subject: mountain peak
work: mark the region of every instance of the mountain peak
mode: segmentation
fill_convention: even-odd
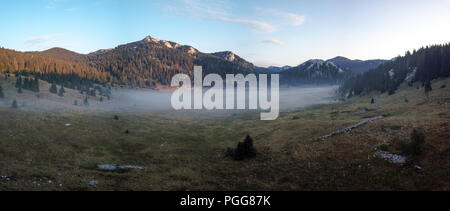
[[[325,63],[325,61],[320,59],[313,59],[309,60],[305,62],[298,66],[303,66],[308,65],[310,68],[314,66],[319,66]]]
[[[38,52],[29,52],[32,53],[37,54],[41,56],[53,58],[59,60],[73,62],[83,62],[87,61],[87,55],[82,54],[69,50],[59,47],[56,47],[46,50]]]
[[[351,61],[351,60],[345,57],[341,56],[336,56],[338,57],[335,57],[331,59],[330,59],[326,61],[336,62],[340,62]]]
[[[168,48],[177,49],[181,47],[185,47],[184,45],[181,45],[175,42],[170,41],[162,40],[156,38],[150,37],[152,36],[147,36],[141,41],[147,43],[152,43],[156,44],[161,45]],[[198,51],[190,46],[187,47],[188,48],[187,52],[191,54],[197,53]]]
[[[142,40],[146,42],[151,42],[156,43],[160,42],[160,40],[152,37],[151,36],[147,36]]]
[[[232,62],[236,59],[236,55],[231,51],[221,51],[223,52],[219,52],[213,53],[211,54],[222,58],[228,61]]]

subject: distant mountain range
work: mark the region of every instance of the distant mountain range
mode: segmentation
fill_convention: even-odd
[[[273,72],[281,72],[288,69],[292,68],[292,66],[287,65],[285,66],[279,67],[273,66],[269,66],[267,69]]]
[[[304,83],[322,81],[339,81],[348,74],[365,72],[376,67],[385,60],[374,60],[364,61],[347,59],[343,57],[337,57],[327,61],[317,60],[311,60],[295,67],[288,66],[263,68],[256,66],[230,51],[211,53],[203,53],[191,46],[178,44],[176,42],[161,40],[148,36],[142,40],[118,46],[114,48],[100,50],[87,54],[81,54],[61,48],[54,48],[39,52],[21,52],[0,48],[0,72],[8,70],[11,72],[18,71],[37,72],[41,74],[72,74],[82,78],[104,83],[109,83],[139,87],[156,87],[169,85],[172,76],[178,73],[185,73],[192,76],[193,65],[203,65],[204,74],[217,73],[223,76],[227,74],[270,73],[280,73],[283,78],[288,78],[292,81],[300,81]]]
[[[310,60],[298,66],[290,68],[280,72],[281,78],[282,83],[294,84],[301,83],[303,84],[308,83],[338,83],[349,77],[351,74],[351,70],[344,70],[338,66],[333,63],[328,61],[321,60],[315,59],[317,60]]]
[[[377,68],[379,65],[384,63],[388,60],[379,60],[381,59],[375,60],[368,60],[364,61],[360,60],[351,60],[347,58],[339,56],[332,59],[326,61],[331,62],[340,67],[341,69],[345,70],[349,70],[356,74],[367,72],[368,70]]]

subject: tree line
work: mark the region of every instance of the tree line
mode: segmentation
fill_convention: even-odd
[[[415,82],[421,82],[422,86],[426,86],[432,80],[450,76],[450,44],[445,44],[443,45],[436,45],[423,47],[412,52],[408,51],[404,56],[400,56],[392,60],[380,65],[376,68],[368,71],[368,72],[351,77],[344,82],[340,89],[340,93],[346,93],[350,96],[355,95],[360,95],[374,91],[378,91],[382,93],[388,92],[390,94],[394,94],[395,92],[402,83],[406,81],[410,85]]]

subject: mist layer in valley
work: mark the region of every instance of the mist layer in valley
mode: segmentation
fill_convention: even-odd
[[[23,93],[18,93],[13,83],[14,79],[7,83],[2,83],[5,94],[5,98],[0,101],[0,107],[10,108],[15,99],[20,110],[38,112],[81,112],[85,113],[96,112],[112,112],[160,114],[180,114],[184,115],[191,114],[208,116],[213,115],[225,116],[250,112],[262,112],[259,110],[240,109],[216,110],[209,110],[205,109],[197,110],[174,110],[171,104],[171,98],[174,90],[156,90],[142,89],[112,88],[110,99],[99,96],[88,96],[87,105],[85,102],[86,95],[76,90],[67,89],[63,97],[53,94],[49,92],[50,85],[46,83],[41,83],[40,92],[36,93],[24,90]],[[338,86],[304,86],[302,87],[284,87],[280,88],[279,96],[280,102],[280,112],[294,110],[303,108],[313,105],[331,103],[335,101],[335,94]],[[246,104],[248,108],[248,90],[246,90]],[[224,104],[227,97],[224,91]],[[237,94],[235,91],[235,98]]]
[[[219,114],[250,112],[260,112],[260,109],[254,110],[248,109],[249,101],[248,97],[249,91],[246,89],[246,109],[235,109],[213,110],[202,109],[200,110],[174,110],[171,105],[171,101],[172,91],[135,90],[118,90],[114,92],[114,102],[111,108],[116,111],[139,112],[162,112],[185,113],[192,113]],[[314,105],[331,103],[335,101],[335,94],[338,86],[306,86],[300,87],[280,88],[279,96],[280,102],[280,111],[287,111],[299,109]],[[229,95],[226,95],[224,90],[224,102]],[[237,91],[235,91],[234,97],[236,102]]]

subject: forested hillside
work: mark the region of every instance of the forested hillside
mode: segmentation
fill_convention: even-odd
[[[60,48],[53,48],[46,51],[38,52],[22,52],[6,49],[0,49],[0,72],[26,72],[38,75],[42,79],[51,78],[51,83],[64,83],[60,85],[67,85],[71,80],[76,81],[87,80],[95,82],[116,84],[137,87],[146,87],[169,86],[172,76],[178,73],[185,73],[192,76],[194,65],[202,65],[205,73],[216,73],[223,75],[230,73],[247,73],[253,70],[254,66],[248,62],[231,52],[227,53],[233,57],[226,58],[220,53],[216,55],[203,53],[192,47],[168,41],[160,40],[151,37],[147,37],[140,41],[118,46],[114,49],[100,50],[87,55],[80,54]]]
[[[25,53],[7,49],[3,48],[0,48],[0,72],[7,72],[11,73],[18,72],[23,72],[36,73],[44,75],[46,74],[69,75],[75,75],[89,80],[105,82],[109,80],[112,76],[107,72],[103,72],[99,71],[94,67],[87,63],[81,63],[65,61],[47,57],[41,56],[36,53]]]
[[[390,94],[394,94],[400,84],[406,81],[410,84],[413,82],[422,82],[422,86],[430,83],[429,82],[434,79],[450,76],[450,44],[446,44],[444,45],[439,45],[429,46],[415,50],[412,53],[408,51],[405,55],[396,58],[377,67],[361,75],[357,75],[345,81],[345,83],[341,86],[340,91],[349,95],[358,95],[371,92],[372,91],[389,92]]]

